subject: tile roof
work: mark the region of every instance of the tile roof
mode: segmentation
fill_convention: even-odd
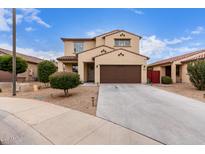
[[[124,32],[138,37],[141,39],[142,37],[133,33],[123,30],[120,30],[116,31],[112,33],[107,34],[104,36],[102,37],[106,37],[120,32]]]
[[[205,52],[205,50],[200,50],[198,51],[192,52],[177,56],[162,60],[155,62],[149,65],[150,66],[154,66],[163,64],[170,63],[174,61],[183,60],[181,59],[187,58],[194,55]]]
[[[94,38],[61,38],[62,41],[90,41],[94,40]]]
[[[76,56],[64,56],[57,58],[57,60],[62,61],[77,61],[78,59],[78,57]]]
[[[95,36],[94,38],[98,37],[103,36],[103,37],[120,31],[122,30],[113,30],[108,32]]]
[[[16,55],[17,56],[22,58],[28,62],[35,63],[37,64],[43,61],[44,60],[36,57],[35,57],[27,55],[20,53],[17,52]],[[12,51],[0,48],[0,52],[5,54],[13,56],[12,55]]]
[[[112,49],[115,49],[113,48],[105,45],[101,45],[87,50],[85,50],[76,54],[80,54],[85,52],[90,51],[94,49],[101,48],[99,47],[104,47]]]
[[[96,36],[92,38],[61,38],[62,41],[91,41],[95,39],[97,37],[101,37],[101,36],[105,37],[110,35],[115,34],[119,32],[124,32],[128,33],[132,35],[134,35],[140,38],[141,40],[142,37],[133,33],[123,30],[112,30],[112,31],[101,34]]]
[[[205,52],[204,50],[204,54],[199,55],[195,57],[185,60],[181,61],[183,63],[189,62],[197,60],[201,60],[205,59]]]
[[[61,38],[62,41],[87,41],[94,40],[96,37],[105,36],[112,33],[120,31],[121,30],[114,30],[112,31],[98,35],[92,38]]]

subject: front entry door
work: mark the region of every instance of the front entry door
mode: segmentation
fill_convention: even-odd
[[[94,82],[94,63],[89,63],[87,64],[88,68],[88,82]]]

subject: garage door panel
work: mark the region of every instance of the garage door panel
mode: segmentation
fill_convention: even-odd
[[[101,65],[100,68],[100,82],[103,83],[141,83],[141,66],[139,65]]]
[[[0,69],[0,82],[8,82],[12,81],[12,74],[8,72],[2,71]]]

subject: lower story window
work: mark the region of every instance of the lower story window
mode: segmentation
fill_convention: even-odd
[[[78,73],[78,65],[76,64],[72,64],[72,72],[74,72]]]

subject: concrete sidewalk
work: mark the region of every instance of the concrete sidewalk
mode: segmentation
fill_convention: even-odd
[[[151,139],[141,135],[135,132],[130,130],[97,117],[86,114],[73,110],[48,103],[40,101],[28,99],[0,97],[0,139],[3,144],[159,144],[159,143]]]

